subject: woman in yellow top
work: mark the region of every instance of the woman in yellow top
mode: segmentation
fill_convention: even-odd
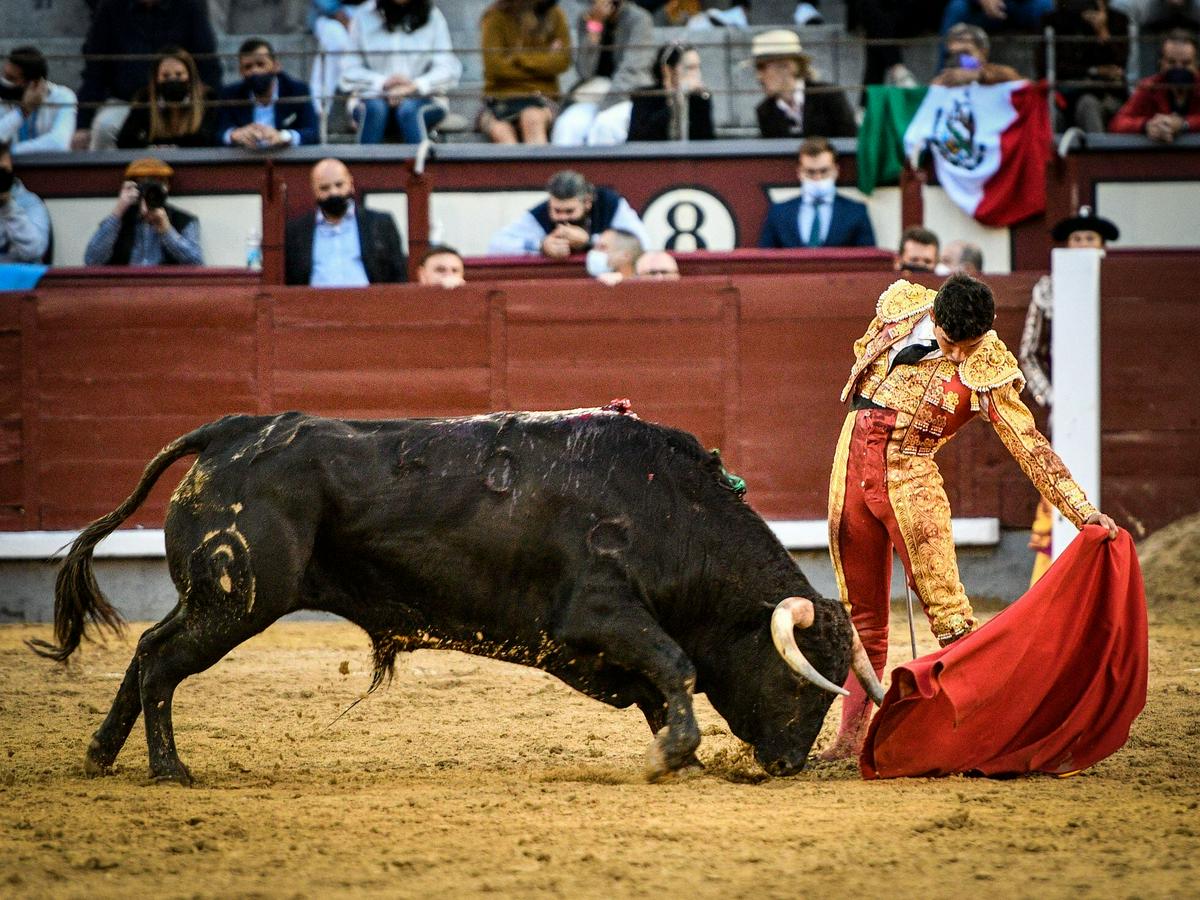
[[[484,105],[477,127],[495,143],[547,144],[551,124],[557,112],[558,76],[570,67],[570,37],[567,19],[555,0],[496,0],[481,16],[481,37],[484,77]]]

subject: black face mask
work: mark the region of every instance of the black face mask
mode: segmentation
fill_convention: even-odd
[[[1195,86],[1196,80],[1196,75],[1191,69],[1183,67],[1173,67],[1163,71],[1163,80],[1166,84],[1178,87],[1191,87]]]
[[[914,274],[935,274],[935,270],[919,264],[902,264],[901,270]]]
[[[10,82],[6,79],[0,78],[0,100],[8,102],[18,102],[22,100],[25,92],[25,87],[20,85],[16,85]]]
[[[0,168],[0,194],[5,194],[11,191],[15,180],[15,177],[11,169],[4,168]]]
[[[328,195],[317,203],[323,214],[328,218],[338,219],[345,215],[349,208],[350,198],[348,195]]]
[[[161,81],[157,83],[157,89],[158,95],[168,102],[174,103],[178,103],[184,100],[189,95],[189,82],[185,81],[172,80],[170,81]]]
[[[271,92],[275,77],[274,73],[260,73],[247,76],[245,80],[252,93],[256,96],[260,96],[265,95]]]

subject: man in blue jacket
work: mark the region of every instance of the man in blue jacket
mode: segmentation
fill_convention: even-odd
[[[874,247],[876,242],[865,204],[845,198],[836,192],[838,169],[834,152],[826,138],[814,137],[805,140],[800,146],[797,170],[802,189],[800,197],[771,205],[760,236],[759,248],[832,247]]]
[[[225,86],[221,91],[217,135],[220,143],[227,146],[239,146],[251,149],[266,149],[319,143],[317,118],[311,101],[309,85],[284,73],[269,42],[253,37],[241,45],[238,56],[242,81]]]

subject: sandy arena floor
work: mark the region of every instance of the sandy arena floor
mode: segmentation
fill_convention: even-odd
[[[704,700],[699,699],[705,773],[669,784],[647,785],[639,777],[649,732],[637,710],[617,711],[585,698],[541,672],[449,652],[422,651],[402,659],[393,685],[329,725],[368,685],[368,641],[353,626],[339,623],[282,623],[237,650],[213,669],[184,683],[175,699],[177,742],[199,785],[191,790],[148,782],[144,732],[139,721],[111,777],[88,781],[80,768],[86,741],[107,710],[131,654],[133,642],[84,647],[68,669],[36,658],[21,645],[23,637],[50,637],[50,626],[0,627],[0,896],[457,896],[852,897],[1194,897],[1200,894],[1200,626],[1173,624],[1153,626],[1149,702],[1125,750],[1079,777],[999,781],[961,778],[863,783],[852,764],[817,765],[794,779],[767,780]],[[907,626],[895,620],[892,659],[906,659]],[[835,703],[819,745],[829,738],[839,709]]]

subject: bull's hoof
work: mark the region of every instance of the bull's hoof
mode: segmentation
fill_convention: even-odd
[[[194,783],[193,777],[183,762],[176,761],[169,765],[162,766],[160,770],[151,770],[151,780],[156,783],[176,783],[184,787],[191,787]]]
[[[83,768],[86,777],[93,778],[113,774],[113,759],[100,751],[100,746],[94,738],[88,746],[85,756]]]
[[[693,751],[689,751],[677,762],[672,763],[668,749],[670,738],[669,728],[663,727],[658,733],[647,749],[645,764],[645,777],[649,783],[659,783],[675,775],[696,774],[703,772],[704,767]]]

